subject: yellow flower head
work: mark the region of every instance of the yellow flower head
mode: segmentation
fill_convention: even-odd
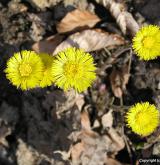
[[[43,75],[43,77],[41,81],[40,82],[40,87],[44,87],[52,85],[53,79],[52,69],[53,61],[53,56],[51,56],[45,53],[40,53],[39,56],[40,56],[44,66]]]
[[[30,88],[33,88],[39,85],[39,83],[42,78],[43,74],[42,75],[43,65],[41,59],[35,52],[26,50],[24,51],[13,54],[15,55],[9,59],[7,63],[7,67],[5,70],[6,76],[11,82],[14,85],[21,88],[22,90],[26,90]]]
[[[71,47],[71,48],[66,49],[66,50],[59,53],[53,63],[53,75],[55,83],[58,87],[63,88],[65,91],[71,88],[74,88],[76,91],[81,92],[87,89],[91,84],[96,77],[96,76],[95,72],[96,68],[93,62],[93,57],[88,53],[86,53],[82,50]]]
[[[160,54],[160,28],[157,26],[153,25],[149,25],[149,26],[142,27],[137,33],[135,37],[133,39],[133,48],[137,54],[140,58],[141,59],[145,60],[149,60],[157,58]]]
[[[126,117],[127,123],[128,126],[131,127],[132,131],[142,136],[146,136],[149,135],[154,132],[154,131],[157,127],[159,124],[160,119],[159,118],[159,112],[153,104],[149,104],[148,102],[143,102],[145,103],[137,103],[135,106],[131,107],[127,113]]]

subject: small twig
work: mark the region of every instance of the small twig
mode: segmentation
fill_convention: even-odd
[[[123,124],[121,128],[122,136],[126,145],[127,149],[130,159],[131,165],[133,165],[133,160],[132,162],[133,159],[132,152],[129,144],[125,134],[124,133],[124,126]],[[123,107],[123,99],[121,96],[120,101],[120,106]],[[122,116],[121,117],[122,119]]]
[[[110,67],[112,63],[113,64],[118,57],[125,52],[130,50],[132,48],[128,47],[122,50],[118,51],[116,51],[116,52],[112,54],[113,55],[109,57],[102,66],[100,70],[99,69],[99,73],[107,69],[108,67],[109,69],[109,65]]]
[[[112,97],[110,105],[111,107],[113,105],[115,98],[116,97]]]
[[[120,106],[123,107],[123,97],[121,97],[120,100]]]
[[[155,138],[151,144],[148,144],[144,145],[143,149],[146,149],[150,147],[160,140],[160,134],[159,136]]]
[[[128,74],[130,74],[131,67],[132,61],[132,54],[133,56],[132,48],[130,48],[130,55],[128,67]]]
[[[124,126],[122,126],[122,136],[126,145],[127,149],[130,159],[131,165],[133,165],[133,158],[131,149],[125,134],[124,133]]]
[[[126,106],[122,105],[124,106],[111,105],[109,107],[117,111],[122,108],[125,110],[127,110],[132,106]],[[125,113],[125,112],[124,111],[124,113]]]
[[[112,55],[110,51],[106,48],[104,48],[105,52],[110,56]]]

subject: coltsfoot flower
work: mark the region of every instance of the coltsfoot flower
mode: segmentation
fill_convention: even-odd
[[[148,25],[150,26],[145,26],[140,29],[137,33],[135,37],[133,39],[133,48],[137,54],[140,58],[141,59],[145,60],[149,60],[156,59],[160,54],[160,28],[158,26],[154,25]]]
[[[76,91],[81,92],[87,89],[92,83],[95,79],[96,78],[96,74],[95,72],[96,68],[93,62],[93,57],[88,53],[87,53],[80,49],[78,49],[71,47],[59,53],[53,63],[53,71],[54,83],[59,87],[65,90],[65,91],[71,88],[74,88]]]
[[[40,82],[40,87],[43,87],[41,88],[52,85],[53,79],[52,69],[53,61],[53,56],[50,55],[45,53],[40,53],[39,55],[43,63],[44,67],[42,80]]]
[[[126,117],[127,123],[128,126],[131,127],[132,131],[142,136],[146,136],[149,135],[154,132],[154,131],[157,127],[158,126],[160,121],[159,116],[159,112],[153,104],[149,104],[149,102],[145,102],[143,103],[137,103],[135,106],[131,107],[127,113]]]
[[[11,82],[14,85],[18,88],[20,88],[23,90],[25,90],[37,87],[38,86],[40,81],[42,78],[43,74],[42,69],[43,71],[43,64],[40,57],[33,51],[29,51],[25,50],[20,53],[20,52],[14,54],[14,56],[9,59],[7,63],[7,67],[5,70],[6,76]]]

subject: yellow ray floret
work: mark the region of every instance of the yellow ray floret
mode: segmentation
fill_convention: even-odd
[[[40,56],[44,66],[43,75],[43,77],[41,81],[40,82],[40,87],[44,87],[52,85],[53,79],[52,69],[53,61],[53,56],[50,55],[45,53],[40,53],[39,56]]]
[[[153,104],[149,104],[149,102],[146,102],[142,103],[137,103],[135,106],[131,107],[127,113],[126,117],[127,123],[128,126],[131,127],[132,131],[142,136],[146,136],[149,135],[154,132],[154,131],[160,123],[159,112]]]
[[[147,60],[151,60],[157,58],[160,54],[160,28],[157,26],[153,25],[149,25],[149,26],[142,27],[137,33],[135,37],[133,39],[133,48],[137,54],[140,58],[140,59]]]
[[[88,53],[87,53],[80,49],[78,49],[71,47],[59,53],[53,63],[53,75],[55,84],[59,87],[65,90],[65,91],[71,88],[74,88],[76,91],[81,92],[87,89],[92,83],[95,79],[96,78],[96,74],[95,72],[96,68],[93,62],[93,57]]]
[[[14,54],[14,56],[9,59],[7,63],[7,67],[5,70],[6,76],[11,82],[14,85],[18,88],[18,87],[22,89],[23,90],[25,90],[37,87],[38,86],[40,81],[42,78],[43,74],[42,69],[43,71],[43,64],[40,57],[34,52],[25,50],[20,53],[20,52]]]

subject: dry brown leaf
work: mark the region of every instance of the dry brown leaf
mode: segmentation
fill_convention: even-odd
[[[9,9],[13,11],[11,12],[14,12],[14,14],[18,13],[25,12],[29,9],[28,8],[25,4],[23,4],[17,1],[10,1],[8,5]]]
[[[8,141],[6,139],[7,136],[11,134],[11,132],[12,132],[10,127],[8,125],[6,121],[3,121],[0,117],[0,144],[5,145],[3,146],[8,147]]]
[[[130,73],[128,71],[128,65],[125,65],[122,69],[122,80],[123,78],[122,87],[123,91],[127,90],[126,89],[126,86],[128,83],[130,77]]]
[[[81,123],[82,129],[87,130],[91,130],[90,122],[89,115],[87,111],[83,111],[81,114]]]
[[[83,131],[80,137],[81,143],[76,144],[74,149],[74,146],[71,153],[72,163],[75,165],[81,165],[79,164],[87,165],[91,164],[92,165],[103,165],[105,161],[106,157],[106,153],[103,151],[106,150],[106,143],[105,145],[106,139],[102,137],[102,138],[98,136],[99,135],[93,132],[92,131],[88,132]]]
[[[65,160],[69,160],[71,152],[71,150],[69,150],[69,152],[64,151],[60,150],[56,150],[58,151],[53,151],[54,154],[58,154],[56,153],[61,154],[62,159]]]
[[[85,30],[84,29],[93,27],[96,23],[100,21],[100,18],[97,16],[87,11],[82,11],[78,9],[77,9],[73,11],[72,11],[65,16],[60,22],[61,23],[58,23],[56,27],[58,32],[61,33],[73,31]]]
[[[48,7],[49,7],[53,6],[57,4],[62,0],[26,0],[29,2],[34,6],[35,6],[43,10]]]
[[[82,113],[80,112],[84,103],[85,103],[84,98],[85,97],[81,94],[76,93],[75,90],[71,89],[71,90],[64,92],[59,90],[55,90],[54,92],[49,93],[46,95],[46,99],[42,102],[42,104],[45,108],[50,109],[50,107],[54,107],[52,108],[56,109],[56,116],[53,112],[53,117],[57,118],[55,117],[61,118],[61,114],[72,109],[72,108],[76,107],[78,114]],[[78,118],[78,115],[77,116]]]
[[[122,138],[118,135],[114,129],[112,129],[108,132],[109,136],[105,135],[100,136],[100,135],[95,132],[90,130],[90,131],[87,130],[81,131],[81,133],[78,138],[82,142],[79,142],[72,147],[71,148],[71,155],[72,163],[75,165],[81,165],[79,164],[88,165],[88,164],[95,165],[104,165],[106,162],[107,154],[105,153],[109,153],[113,155],[113,156],[120,150],[124,148],[124,143]]]
[[[46,155],[42,154],[38,152],[37,151],[37,150],[30,146],[25,143],[22,139],[18,139],[18,144],[16,152],[17,161],[18,165],[36,165],[40,164],[45,161],[46,161],[51,165],[55,165],[55,162],[53,158],[50,158]]]
[[[43,52],[51,54],[62,41],[64,37],[65,36],[61,35],[57,34],[58,35],[48,37],[48,38],[42,41],[37,42],[32,45],[32,49],[38,53],[42,53]]]
[[[80,94],[77,94],[76,97],[75,103],[77,106],[79,111],[81,111],[83,106],[85,102],[84,99],[84,95]]]
[[[113,70],[110,76],[110,80],[112,89],[113,92],[116,97],[121,98],[123,94],[126,90],[126,86],[129,80],[130,74],[128,72],[128,65],[125,65],[122,69],[118,70],[117,69],[113,69]]]
[[[39,158],[39,157],[36,153],[32,148],[27,146],[20,138],[18,141],[19,142],[16,154],[17,158],[17,161],[19,165],[25,165],[23,164],[28,165],[35,165]]]
[[[121,163],[116,160],[112,158],[107,158],[106,160],[106,164],[104,165],[123,165]]]
[[[121,76],[121,72],[119,70],[113,69],[113,70],[110,76],[111,87],[113,92],[116,97],[121,98],[123,93],[121,86],[122,84]]]
[[[112,149],[115,153],[117,150],[117,152],[121,150],[125,147],[125,144],[123,138],[117,133],[115,129],[111,128],[110,128],[108,132],[108,133],[110,136],[108,137],[110,137],[112,141],[111,146],[111,151]]]
[[[109,9],[114,18],[115,18],[123,33],[126,34],[129,32],[130,35],[133,36],[134,36],[139,29],[139,25],[138,24],[135,20],[131,14],[131,13],[128,12],[124,3],[120,3],[114,0],[98,0],[96,1],[102,4],[108,9]]]
[[[58,103],[56,108],[58,109],[57,114],[58,117],[60,117],[60,114],[65,112],[66,111],[70,110],[72,107],[73,109],[73,107],[76,103],[76,97],[77,97],[79,96],[76,96],[80,94],[76,94],[74,90],[72,89],[70,90],[65,92],[61,92],[61,95],[60,93],[59,98],[62,97],[63,99],[63,96],[66,100],[64,102],[60,102]]]
[[[61,51],[69,47],[74,47],[81,48],[88,52],[97,50],[101,49],[105,47],[114,47],[116,46],[125,44],[125,42],[124,38],[117,34],[110,34],[101,30],[102,29],[96,29],[92,30],[83,30],[85,31],[75,33],[71,35],[64,41],[59,45],[57,47],[53,53],[54,54],[56,54]]]
[[[102,125],[104,128],[111,127],[112,127],[113,123],[112,109],[111,111],[110,109],[110,111],[102,116]]]
[[[72,160],[74,163],[75,165],[78,159],[79,161],[79,158],[82,152],[84,151],[85,147],[83,142],[80,142],[76,144],[72,147],[71,148],[70,150],[71,154]]]
[[[100,127],[100,122],[96,119],[93,124],[93,127],[91,128],[96,128]]]
[[[114,156],[118,153],[117,152],[124,148],[125,144],[122,137],[118,135],[118,133],[112,128],[109,129],[107,135],[100,135],[96,132],[91,130],[90,127],[90,122],[88,114],[85,110],[84,112],[81,113],[81,120],[82,130],[73,135],[77,137],[71,138],[76,140],[77,143],[70,148],[71,158],[73,164],[76,165],[81,165],[79,164],[88,165],[104,165],[106,162],[107,157],[107,153],[108,153],[113,156]],[[117,164],[119,163],[113,160],[110,161]]]

